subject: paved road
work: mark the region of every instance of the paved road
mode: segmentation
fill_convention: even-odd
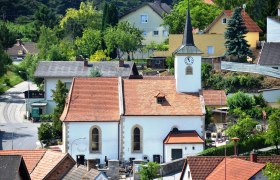
[[[26,81],[25,81],[8,90],[7,92],[0,96],[0,150],[14,149],[35,149],[37,146],[38,137],[37,139],[37,129],[40,125],[37,123],[33,123],[23,118],[26,113],[26,108],[24,96],[23,92],[28,89],[28,85]],[[36,86],[30,83],[30,89],[36,89]]]

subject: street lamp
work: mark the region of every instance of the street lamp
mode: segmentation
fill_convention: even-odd
[[[71,157],[72,155],[72,146],[75,141],[79,140],[86,139],[86,137],[80,137],[82,138],[78,138],[72,141],[71,146]]]
[[[29,90],[30,92],[29,78],[28,73],[24,71],[19,71],[19,73],[23,73],[26,74],[27,79],[27,83],[28,87],[27,94],[26,109],[26,115],[28,120],[29,116]]]

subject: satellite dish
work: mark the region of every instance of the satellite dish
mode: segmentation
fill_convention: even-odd
[[[244,4],[242,6],[244,10],[246,8],[246,4]]]

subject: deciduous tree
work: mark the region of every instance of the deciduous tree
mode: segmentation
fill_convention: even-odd
[[[278,147],[280,143],[280,111],[278,108],[278,110],[274,112],[269,116],[268,121],[268,129],[265,136],[266,138],[266,143],[272,144],[276,146],[276,153],[279,154],[279,147]]]
[[[221,11],[218,6],[204,3],[203,1],[199,0],[193,0],[191,1],[190,2],[190,12],[192,20],[192,24],[193,28],[197,28],[201,30],[205,29],[218,15]],[[187,8],[188,0],[183,0],[176,4],[173,8],[173,9],[170,14],[164,16],[164,25],[165,25],[169,26],[170,30],[169,28],[170,33],[175,34],[179,34],[184,32],[185,21],[186,17],[186,12]]]
[[[280,178],[280,165],[278,164],[267,163],[265,169],[263,171],[264,175],[268,177],[269,180],[279,180]]]

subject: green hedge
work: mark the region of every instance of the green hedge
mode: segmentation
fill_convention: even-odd
[[[245,142],[241,143],[238,143],[237,148],[238,150],[238,154],[250,153],[253,150],[255,150],[263,148],[270,146],[269,144],[265,144],[265,140],[263,136],[259,135],[255,135],[257,136],[252,137]],[[200,153],[199,155],[204,156],[224,156],[225,154],[225,146],[221,146],[219,147],[209,148]],[[231,143],[227,144],[226,147],[226,153],[228,156],[233,155],[234,155],[234,145],[232,141]]]

